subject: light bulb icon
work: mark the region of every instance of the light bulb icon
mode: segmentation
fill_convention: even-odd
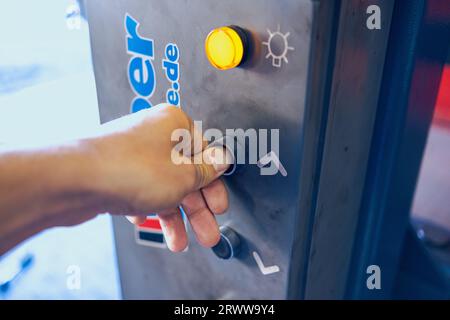
[[[280,27],[278,24],[277,31],[273,32],[269,29],[267,29],[269,36],[267,40],[261,43],[266,46],[268,50],[268,54],[264,57],[267,59],[272,59],[272,66],[275,67],[280,68],[282,64],[282,60],[283,61],[288,64],[287,54],[289,50],[294,50],[294,47],[289,46],[288,39],[290,33],[288,32],[284,34],[280,31]]]

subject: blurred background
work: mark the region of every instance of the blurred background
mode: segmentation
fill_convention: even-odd
[[[80,17],[76,1],[65,0],[43,0],[39,1],[21,0],[8,1],[0,0],[0,7],[0,143],[8,144],[29,143],[45,143],[50,140],[75,138],[99,125],[99,119],[94,78],[90,55],[89,35],[86,21]],[[54,228],[34,237],[0,258],[0,299],[119,299],[119,286],[110,217],[100,216],[94,220],[73,228]],[[79,275],[80,283],[73,282],[73,277]]]

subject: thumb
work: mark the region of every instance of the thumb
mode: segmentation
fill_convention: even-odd
[[[194,162],[196,178],[196,188],[198,189],[203,187],[209,184],[216,179],[222,175],[230,166],[233,162],[233,157],[229,150],[222,146],[215,146],[207,148],[194,156]]]

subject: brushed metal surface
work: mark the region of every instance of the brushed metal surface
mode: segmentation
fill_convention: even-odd
[[[280,129],[280,159],[288,172],[287,176],[261,176],[257,165],[245,165],[239,172],[225,179],[230,195],[230,206],[227,214],[219,218],[221,224],[229,225],[240,234],[244,243],[240,257],[228,261],[220,260],[208,249],[199,246],[191,235],[189,250],[185,253],[173,254],[166,250],[141,246],[135,244],[133,226],[122,218],[114,218],[115,235],[124,298],[202,298],[211,299],[244,298],[257,299],[286,297],[295,218],[298,213],[299,186],[306,92],[308,77],[312,23],[320,23],[314,20],[313,5],[310,0],[296,1],[154,1],[131,0],[125,1],[97,0],[87,2],[87,7],[101,120],[105,122],[127,114],[134,96],[127,79],[127,67],[130,56],[126,53],[126,33],[124,19],[126,13],[132,15],[140,24],[138,31],[141,36],[154,40],[155,58],[153,62],[157,77],[156,90],[150,99],[153,104],[165,101],[165,94],[170,85],[161,68],[165,45],[170,42],[177,44],[180,50],[181,85],[181,106],[193,119],[202,120],[205,129],[211,127],[222,129],[231,128]],[[252,36],[254,49],[252,58],[242,67],[221,72],[210,65],[204,54],[204,38],[213,28],[233,24],[245,28]],[[267,29],[274,31],[279,29],[284,34],[289,32],[289,45],[295,49],[288,52],[288,63],[283,62],[280,68],[272,66],[271,60],[265,58],[268,49],[261,43],[269,38]],[[279,265],[280,272],[263,276],[251,253],[257,251],[265,265]]]

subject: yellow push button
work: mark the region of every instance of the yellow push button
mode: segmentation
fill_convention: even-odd
[[[245,34],[241,28],[233,26],[226,27],[222,27],[212,30],[208,35],[205,41],[205,49],[206,55],[210,63],[215,67],[221,70],[231,69],[238,66],[243,61],[246,48],[246,43]]]

